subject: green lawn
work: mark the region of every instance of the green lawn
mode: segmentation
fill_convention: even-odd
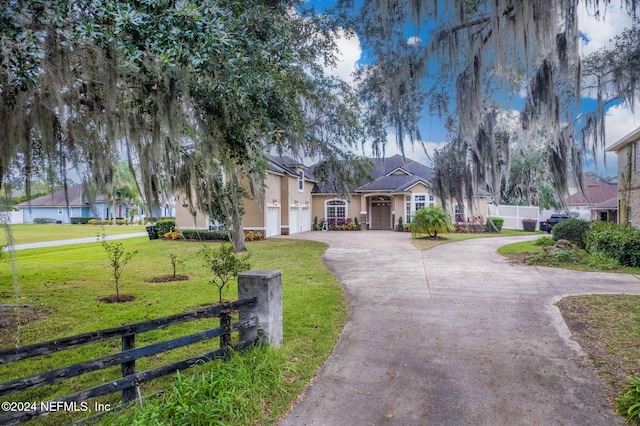
[[[99,233],[105,233],[105,235],[112,235],[141,232],[145,231],[145,225],[108,226],[86,225],[52,224],[15,224],[10,226],[10,230],[15,244],[22,244],[78,238],[94,237]],[[6,244],[7,240],[6,228],[0,232],[0,245]]]
[[[98,299],[116,293],[104,249],[96,243],[19,251],[15,253],[15,276],[9,264],[0,264],[0,304],[29,305],[31,311],[13,311],[14,322],[22,325],[17,329],[0,327],[0,348],[33,343],[175,314],[217,301],[217,289],[211,284],[201,257],[197,252],[203,248],[203,243],[179,241],[149,240],[145,237],[122,240],[126,250],[138,251],[124,270],[120,285],[120,293],[137,297],[131,303],[105,304]],[[274,423],[283,413],[331,352],[346,319],[347,303],[342,287],[320,260],[327,245],[315,242],[284,240],[269,240],[247,243],[253,269],[279,269],[283,271],[284,346],[281,352],[288,363],[284,386],[286,391],[278,400],[269,402],[255,422]],[[120,342],[115,340],[44,357],[40,357],[0,367],[2,382],[118,351]],[[118,368],[111,368],[53,385],[11,396],[12,401],[44,400],[111,380],[119,376]],[[135,343],[139,346],[211,327],[211,319],[142,334]],[[204,343],[162,354],[141,362],[137,365],[138,371],[201,353],[208,349]],[[183,262],[177,273],[191,277],[187,282],[149,283],[144,280],[172,273],[169,256],[173,252]],[[142,386],[143,394],[152,394],[161,388],[170,388],[172,379],[162,379]],[[37,422],[45,424],[55,424],[69,419],[48,415]],[[224,294],[226,301],[237,298],[237,285],[233,284]],[[117,397],[100,399],[101,402],[115,404]],[[211,367],[202,366],[201,371]]]

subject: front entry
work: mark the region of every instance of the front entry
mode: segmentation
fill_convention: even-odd
[[[377,197],[371,201],[371,212],[370,229],[375,230],[387,230],[392,229],[391,218],[391,201],[389,197]]]

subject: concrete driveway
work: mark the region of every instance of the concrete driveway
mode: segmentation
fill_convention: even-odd
[[[593,293],[640,293],[640,279],[632,275],[581,272],[515,264],[495,253],[497,247],[524,239],[511,237],[485,238],[445,244],[423,252],[413,249],[408,232],[363,231],[359,232],[311,232],[285,237],[326,241],[332,246],[324,253],[324,262],[344,285],[350,305],[347,323],[335,349],[302,399],[281,422],[282,426],[296,425],[610,425],[623,423],[604,396],[603,384],[590,368],[580,346],[570,338],[570,333],[554,303],[565,295]]]

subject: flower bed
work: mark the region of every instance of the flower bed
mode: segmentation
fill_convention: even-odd
[[[361,230],[360,224],[357,218],[330,218],[326,219],[324,218],[316,223],[314,220],[314,230],[324,230],[324,229],[332,231],[356,231]]]

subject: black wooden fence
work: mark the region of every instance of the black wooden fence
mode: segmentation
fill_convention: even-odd
[[[0,365],[117,338],[122,338],[122,352],[101,357],[0,384],[0,397],[58,382],[62,380],[120,364],[122,368],[122,378],[49,401],[37,403],[3,403],[3,412],[11,411],[9,415],[0,416],[0,425],[18,424],[48,413],[83,404],[91,398],[121,391],[123,403],[127,403],[135,399],[137,386],[141,383],[188,368],[195,364],[226,356],[230,347],[239,350],[254,344],[256,340],[241,341],[231,346],[231,333],[259,326],[256,318],[240,322],[232,323],[231,316],[234,311],[256,303],[256,297],[206,308],[144,322],[136,323],[31,345],[8,350],[0,351]],[[154,369],[136,373],[135,364],[138,359],[217,337],[220,337],[220,347],[213,351]],[[136,334],[210,317],[220,317],[220,327],[207,330],[138,348],[134,347]]]

